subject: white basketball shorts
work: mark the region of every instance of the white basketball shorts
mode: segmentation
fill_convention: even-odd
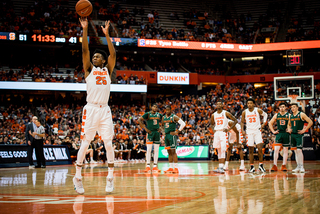
[[[255,142],[257,144],[263,143],[262,134],[261,136],[261,131],[259,130],[257,131],[248,133],[246,137],[247,139],[247,144],[249,147],[253,147]]]
[[[226,151],[226,149],[228,138],[228,134],[226,132],[220,131],[216,131],[214,134],[213,148],[220,148],[224,151]]]
[[[85,105],[83,109],[82,120],[81,139],[85,139],[89,141],[93,140],[96,134],[97,131],[102,140],[108,140],[106,139],[112,140],[114,132],[113,128],[113,124],[111,111],[109,106],[107,105],[92,104],[88,103],[89,104]]]

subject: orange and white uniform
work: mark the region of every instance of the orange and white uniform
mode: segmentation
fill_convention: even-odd
[[[247,142],[248,146],[254,146],[254,143],[259,144],[263,142],[261,133],[260,129],[261,129],[260,115],[258,111],[258,108],[255,107],[253,111],[251,113],[248,108],[245,111],[246,128]]]
[[[102,68],[93,66],[93,68],[89,75],[88,75],[86,79],[87,99],[86,97],[87,103],[83,109],[82,124],[81,135],[81,139],[85,139],[91,141],[96,134],[97,130],[102,139],[112,140],[114,134],[112,116],[110,108],[108,104],[110,93],[111,80],[109,74],[107,67]]]
[[[230,144],[234,144],[235,141],[236,143],[236,134],[232,128],[229,132],[229,142]],[[236,126],[235,126],[239,133],[239,143],[242,143],[243,141],[243,137],[240,124],[237,123]],[[232,120],[228,120],[228,122],[233,122]],[[229,126],[228,124],[228,128],[230,128]]]
[[[216,110],[216,112],[214,112],[214,117],[215,125],[214,129],[216,132],[214,133],[214,137],[213,148],[221,148],[224,152],[226,149],[226,147],[228,139],[228,133],[224,132],[223,133],[223,129],[227,128],[228,124],[228,119],[226,115],[226,111],[225,110],[221,110],[223,111],[219,114]]]

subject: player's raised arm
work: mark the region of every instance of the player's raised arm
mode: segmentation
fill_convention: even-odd
[[[87,36],[88,38],[88,22],[87,18],[83,18],[83,17],[79,19],[82,27],[83,29],[82,46],[82,52],[83,64],[83,68],[85,72],[85,77],[86,79],[92,69],[93,66],[90,61],[90,54],[88,42]]]
[[[302,119],[307,122],[308,122],[308,125],[302,130],[298,130],[298,134],[303,134],[313,125],[313,121],[304,113],[301,112],[301,119]]]
[[[273,134],[278,134],[279,133],[278,129],[277,131],[274,130],[273,125],[277,118],[277,114],[276,113],[270,121],[269,121],[268,125],[270,129]]]
[[[243,136],[246,136],[246,132],[244,130],[244,126],[246,114],[244,110],[242,113],[241,124],[241,129]]]
[[[260,109],[258,109],[258,113],[263,116],[263,125],[262,123],[261,128],[264,128],[267,121],[267,117],[268,117],[267,113]]]
[[[105,23],[105,27],[101,26],[103,33],[105,34],[108,45],[109,52],[110,54],[108,58],[108,62],[107,67],[110,75],[110,77],[112,73],[115,66],[116,60],[116,54],[115,49],[113,45],[109,35],[109,31],[110,21],[106,21]]]
[[[211,119],[211,126],[213,133],[215,133],[215,129],[214,131],[215,125],[214,114],[212,114]]]
[[[231,125],[229,129],[224,130],[225,132],[229,132],[230,130],[234,128],[237,123],[237,119],[231,114],[232,113],[226,112],[226,116],[233,121],[233,124]]]
[[[186,124],[182,119],[175,115],[174,116],[174,120],[175,122],[180,124],[180,125],[179,129],[175,131],[176,132],[172,134],[176,135],[180,133],[178,132],[181,132],[184,128]]]

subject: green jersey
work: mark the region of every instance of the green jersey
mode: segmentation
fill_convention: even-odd
[[[293,134],[297,134],[298,132],[298,130],[302,130],[304,127],[304,122],[301,117],[301,111],[300,113],[299,111],[295,117],[292,113],[290,116],[291,128],[292,126],[292,132]]]
[[[165,133],[168,134],[171,132],[175,132],[176,130],[176,122],[174,120],[174,114],[171,114],[168,118],[167,115],[164,116],[163,121],[165,129]]]
[[[280,133],[282,133],[286,132],[287,127],[289,120],[289,113],[287,112],[283,115],[282,116],[279,112],[277,115],[277,126]]]
[[[151,131],[158,131],[159,129],[159,122],[161,122],[163,116],[161,116],[163,115],[157,112],[154,114],[153,114],[150,112],[146,112],[142,117],[146,120],[147,124],[147,128]]]

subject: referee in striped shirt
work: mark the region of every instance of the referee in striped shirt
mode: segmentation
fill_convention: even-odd
[[[43,147],[43,140],[45,136],[45,130],[43,126],[42,126],[38,120],[37,120],[35,124],[36,124],[37,128],[35,130],[32,134],[30,133],[34,138],[35,150],[36,157],[37,159],[37,166],[34,168],[46,168],[46,164],[44,156]]]

